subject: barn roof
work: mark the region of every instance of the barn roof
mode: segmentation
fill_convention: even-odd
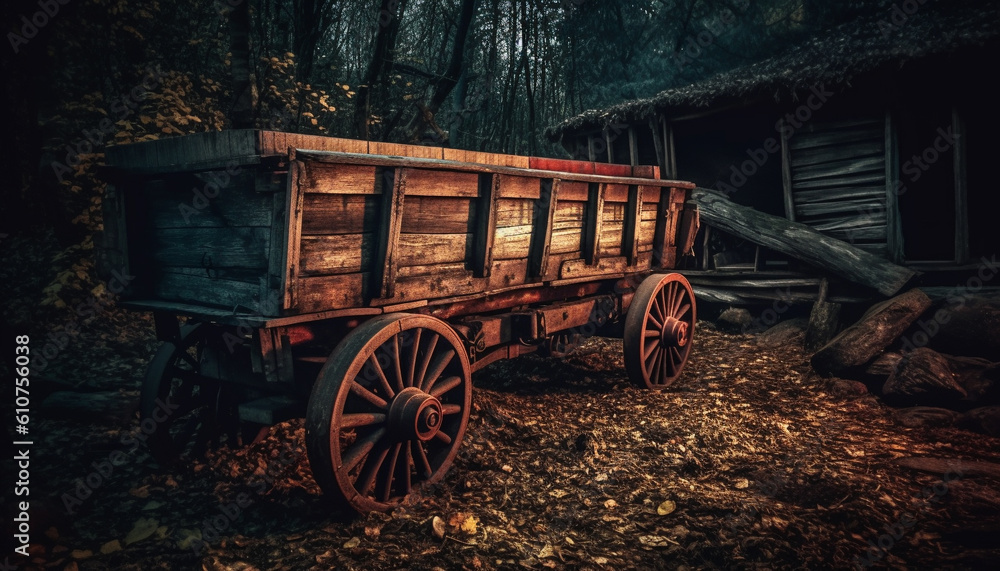
[[[918,9],[903,22],[898,14],[894,24],[892,7],[876,18],[868,17],[835,27],[828,33],[812,38],[781,55],[731,70],[686,86],[667,89],[652,97],[624,102],[602,110],[588,110],[546,130],[545,135],[555,142],[567,131],[600,129],[611,124],[642,120],[664,110],[688,113],[728,104],[768,97],[778,101],[822,83],[828,88],[849,85],[853,78],[873,71],[901,69],[909,62],[931,56],[947,54],[969,47],[981,46],[1000,37],[1000,5],[991,0],[939,2],[932,1]]]

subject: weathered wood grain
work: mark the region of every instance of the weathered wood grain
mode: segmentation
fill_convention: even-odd
[[[376,167],[344,164],[333,164],[310,162],[303,162],[305,173],[301,178],[302,192],[313,193],[345,194],[356,195],[376,194],[380,192],[380,186],[376,182]]]
[[[377,239],[373,232],[331,235],[302,236],[300,273],[304,275],[327,275],[367,271],[372,265]]]
[[[451,198],[428,196],[411,196],[408,192],[410,188],[408,183],[407,190],[406,207],[402,213],[403,217],[401,231],[405,233],[447,234],[467,233],[476,226],[477,210],[476,203],[473,199],[461,198]]]
[[[303,201],[302,235],[352,234],[374,231],[378,222],[380,197],[374,195],[320,194],[305,194]]]
[[[478,174],[474,173],[449,170],[436,170],[413,168],[406,168],[405,173],[405,192],[407,196],[433,196],[474,198],[478,196]]]
[[[266,269],[269,249],[270,228],[168,228],[152,230],[149,234],[150,246],[149,254],[161,267],[220,268],[241,268]]]
[[[705,223],[760,245],[768,247],[839,275],[850,281],[873,288],[884,295],[893,295],[915,276],[915,272],[878,258],[843,241],[831,238],[805,225],[762,213],[736,204],[711,190],[697,189],[691,193]]]

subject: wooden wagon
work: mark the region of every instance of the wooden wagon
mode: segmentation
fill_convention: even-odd
[[[142,427],[157,460],[171,462],[221,444],[240,445],[278,421],[305,416],[310,467],[325,493],[354,511],[386,510],[423,483],[440,480],[456,454],[468,422],[472,394],[471,373],[492,362],[539,350],[559,355],[585,335],[622,335],[629,378],[644,388],[662,389],[679,376],[690,351],[696,304],[687,280],[671,271],[691,247],[699,218],[688,200],[692,184],[658,179],[657,168],[524,157],[240,129],[109,148],[102,267],[124,278],[123,305],[153,313],[161,347],[150,366],[141,391]]]

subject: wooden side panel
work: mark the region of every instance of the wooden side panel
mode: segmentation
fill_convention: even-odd
[[[505,166],[519,168],[529,168],[529,158],[524,156],[479,152],[459,149],[447,148],[443,148],[443,159],[448,160],[462,162],[500,166]]]
[[[271,131],[257,131],[259,151],[261,155],[267,156],[287,154],[289,148],[323,151],[364,154],[369,152],[369,141],[359,140]]]
[[[407,196],[432,196],[473,198],[478,197],[478,175],[475,173],[445,170],[417,169],[405,169],[406,181],[405,191]]]
[[[373,154],[406,157],[413,157],[433,159],[443,159],[443,151],[441,147],[410,145],[382,142],[371,141],[368,145],[368,153]]]
[[[501,198],[539,199],[541,191],[541,179],[530,177],[525,177],[509,175],[499,175],[500,185],[499,194]]]
[[[356,195],[361,194],[373,194],[377,193],[376,184],[376,168],[372,166],[326,163],[308,161],[302,162],[304,174],[301,178],[303,192]]]
[[[370,232],[363,233],[301,236],[301,266],[300,270],[303,275],[327,275],[360,272],[369,269],[373,262],[376,243],[375,233]]]
[[[373,231],[378,221],[380,196],[376,195],[350,195],[316,194],[310,193],[304,196],[302,228],[302,235],[354,234]]]
[[[598,253],[599,257],[610,256],[614,257],[621,256],[623,252],[625,217],[626,219],[626,203],[617,202],[613,203],[605,202],[603,206],[601,230]]]

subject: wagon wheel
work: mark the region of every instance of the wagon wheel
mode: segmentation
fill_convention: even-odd
[[[205,354],[207,346],[212,339],[212,329],[202,324],[184,326],[177,341],[163,343],[148,368],[141,388],[140,405],[140,428],[154,458],[162,465],[171,465],[184,457],[201,458],[207,450],[225,444],[235,447],[250,442],[260,426],[240,425],[237,408],[242,399],[237,389],[217,380],[202,376],[201,372],[209,356]]]
[[[441,479],[457,453],[468,422],[472,393],[470,365],[461,340],[445,322],[424,315],[392,314],[371,319],[352,331],[334,350],[315,383],[307,408],[306,435],[308,455],[313,474],[325,493],[355,512],[384,511],[397,504],[420,483],[432,483]]]
[[[680,274],[673,273],[664,275],[653,275],[646,278],[637,289],[626,316],[623,344],[626,369],[631,380],[641,388],[661,390],[674,382],[680,375],[690,352],[695,326],[696,315],[695,298],[689,282]]]

